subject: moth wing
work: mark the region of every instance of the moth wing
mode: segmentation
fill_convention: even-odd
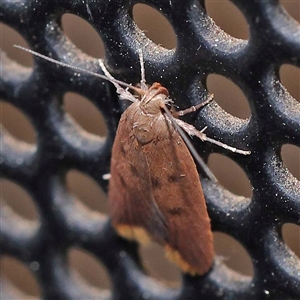
[[[129,121],[129,116],[126,110],[121,117],[116,136],[112,151],[111,170],[111,176],[109,184],[109,206],[111,219],[114,226],[121,236],[143,242],[148,239],[146,232],[150,233],[157,241],[162,241],[166,239],[167,233],[166,223],[162,214],[157,206],[152,189],[149,167],[141,146],[137,141],[132,131],[132,125]]]
[[[168,226],[168,235],[165,241],[167,253],[170,259],[180,265],[183,271],[193,274],[203,274],[208,271],[212,264],[214,255],[213,244],[213,238],[211,230],[210,220],[208,215],[204,196],[196,167],[188,149],[182,139],[175,130],[169,138],[159,141],[154,145],[149,144],[144,147],[144,152],[148,163],[154,197],[159,208],[163,215]]]

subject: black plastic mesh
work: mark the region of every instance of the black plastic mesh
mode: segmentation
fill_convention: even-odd
[[[1,21],[18,31],[26,40],[32,49],[61,61],[97,72],[101,72],[97,61],[79,51],[64,35],[60,26],[63,13],[72,13],[88,21],[101,36],[106,52],[106,63],[114,76],[127,82],[138,83],[140,74],[137,50],[142,47],[145,58],[148,84],[158,80],[168,88],[176,104],[182,108],[201,102],[206,96],[205,81],[209,73],[215,73],[226,76],[242,89],[251,106],[251,119],[241,120],[226,113],[215,103],[188,118],[198,129],[208,125],[207,135],[239,148],[252,150],[252,154],[247,157],[231,153],[219,148],[193,140],[198,151],[205,158],[212,152],[222,153],[237,162],[246,173],[253,187],[253,199],[239,198],[203,177],[203,184],[213,229],[229,234],[243,245],[251,257],[254,268],[254,278],[243,277],[231,271],[221,262],[216,261],[211,272],[202,277],[183,276],[182,287],[176,290],[165,287],[143,273],[139,263],[136,246],[117,237],[108,220],[84,210],[76,205],[65,186],[65,173],[71,169],[76,169],[89,175],[106,191],[108,183],[101,177],[109,171],[110,152],[119,117],[124,108],[110,84],[86,74],[80,74],[36,58],[33,70],[26,69],[10,61],[2,52],[1,98],[19,108],[30,119],[38,134],[36,148],[19,143],[3,130],[1,134],[1,176],[17,183],[29,192],[36,204],[40,218],[38,223],[28,226],[15,216],[1,209],[1,254],[14,256],[28,266],[35,261],[40,266],[33,272],[40,286],[43,299],[257,299],[300,299],[300,261],[287,247],[281,237],[281,226],[287,222],[300,225],[300,183],[282,164],[280,153],[283,144],[300,145],[300,105],[281,84],[278,75],[279,67],[286,63],[300,67],[300,25],[287,14],[276,0],[233,1],[245,16],[250,28],[250,39],[246,41],[233,38],[221,31],[206,14],[203,0],[142,1],[160,11],[172,25],[177,37],[177,50],[167,50],[152,43],[137,27],[131,17],[132,6],[138,1],[115,0],[13,1],[1,0]],[[62,95],[70,90],[89,98],[104,115],[109,131],[107,139],[96,139],[87,135],[65,114],[62,104]],[[91,289],[72,274],[68,267],[66,252],[75,245],[95,255],[107,267],[112,283],[111,295],[102,294],[100,290]],[[8,284],[2,283],[2,299],[8,299],[12,292]]]

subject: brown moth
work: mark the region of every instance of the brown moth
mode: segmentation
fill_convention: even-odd
[[[141,50],[139,54],[141,66],[141,87],[139,88],[117,80],[108,72],[102,60],[98,61],[106,76],[63,63],[22,47],[17,47],[56,64],[91,74],[109,81],[114,84],[121,99],[126,99],[133,102],[122,115],[120,120],[112,150],[111,169],[109,184],[109,201],[111,221],[119,235],[125,238],[143,243],[151,239],[165,247],[167,257],[179,265],[183,272],[193,275],[203,275],[211,268],[214,256],[213,239],[210,222],[199,177],[191,152],[211,180],[216,179],[200,157],[183,131],[198,137],[203,141],[214,143],[228,150],[246,155],[251,151],[240,150],[209,138],[201,131],[177,118],[200,108],[212,101],[212,96],[202,103],[182,111],[177,112],[168,110],[167,105],[172,104],[172,100],[168,96],[168,90],[159,83],[154,83],[150,88],[146,84],[143,58]],[[139,100],[127,90],[134,90],[139,96]]]
[[[188,142],[180,129],[180,126],[191,135],[196,135],[203,140],[208,140],[228,149],[243,154],[248,154],[248,151],[239,150],[210,139],[202,132],[197,130],[191,125],[174,118],[196,110],[210,102],[212,97],[203,103],[185,110],[171,113],[165,106],[172,103],[167,89],[159,83],[153,83],[149,89],[146,83],[142,52],[140,50],[141,74],[141,89],[133,89],[141,96],[138,100],[130,94],[126,94],[122,88],[113,82],[122,98],[133,102],[122,115],[119,124],[112,151],[111,166],[111,175],[109,183],[109,196],[110,214],[113,226],[122,237],[142,243],[151,239],[165,247],[167,257],[181,267],[182,271],[194,275],[204,275],[210,268],[214,259],[213,239],[210,222],[203,193],[195,163],[185,142]],[[101,67],[107,77],[114,80],[101,61]],[[205,170],[210,178],[215,179],[206,166]]]
[[[121,117],[112,151],[111,168],[111,176],[109,184],[110,215],[114,226],[122,237],[143,242],[151,238],[166,248],[168,258],[178,264],[184,272],[201,275],[207,272],[211,266],[214,257],[213,238],[203,193],[194,161],[185,143],[167,116],[163,113],[168,97],[168,91],[158,83],[154,83],[145,93],[141,100],[130,105]]]

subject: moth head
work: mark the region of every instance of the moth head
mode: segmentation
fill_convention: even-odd
[[[144,96],[142,98],[140,104],[143,111],[148,114],[160,114],[162,109],[163,108],[172,101],[168,98],[169,94],[168,90],[159,83],[156,82],[152,84],[152,85],[146,92]]]

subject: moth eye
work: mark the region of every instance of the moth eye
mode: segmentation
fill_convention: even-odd
[[[165,101],[165,105],[169,111],[170,109],[171,113],[172,111],[176,111],[176,109],[174,105],[172,100],[166,97]]]
[[[168,110],[172,111],[176,111],[175,110],[174,106],[170,103],[169,102],[165,103],[165,105],[166,106]]]

